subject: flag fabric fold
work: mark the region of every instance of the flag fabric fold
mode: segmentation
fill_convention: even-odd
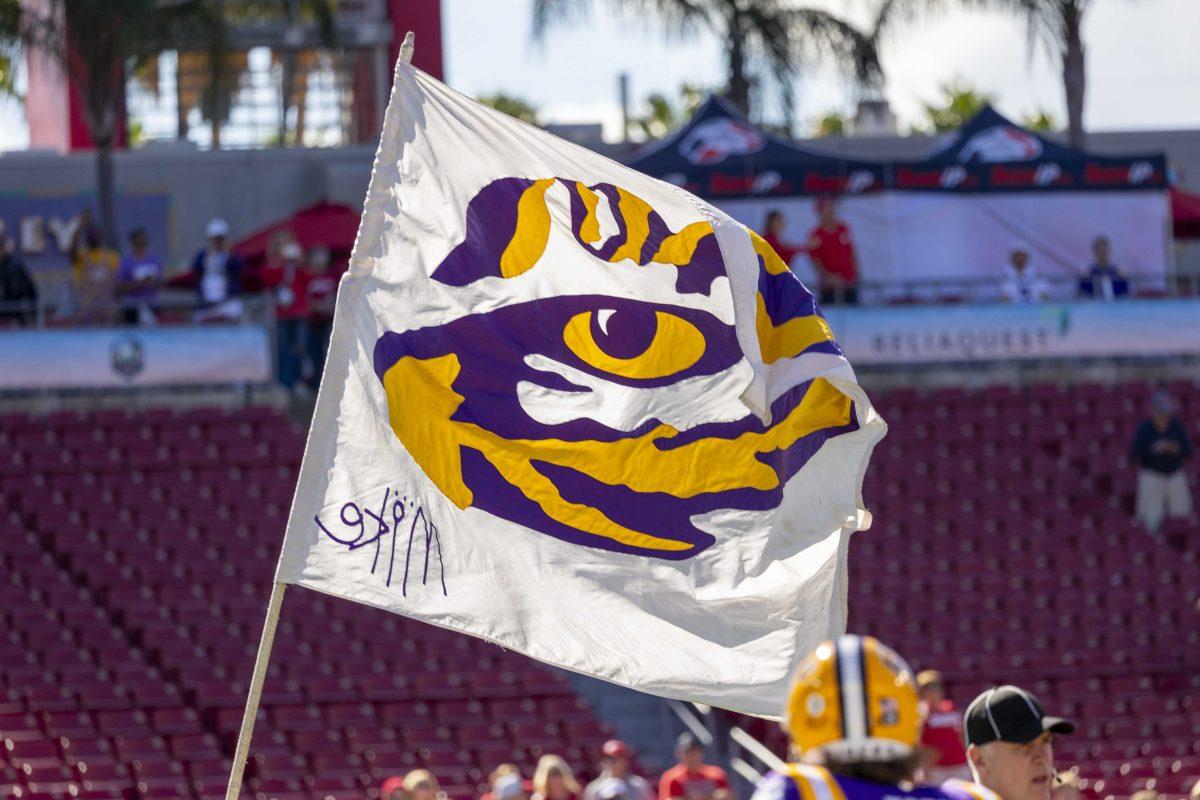
[[[276,578],[479,637],[549,663],[656,694],[772,717],[781,713],[792,669],[817,643],[845,629],[847,538],[869,524],[860,489],[871,450],[887,429],[860,387],[811,295],[763,239],[697,198],[467,99],[405,63],[399,63],[355,250],[339,293],[329,354]]]

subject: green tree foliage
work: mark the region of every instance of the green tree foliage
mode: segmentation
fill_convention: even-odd
[[[958,129],[988,105],[995,101],[992,95],[973,88],[958,80],[940,86],[940,96],[936,101],[923,103],[924,120],[913,126],[913,133],[937,133]]]
[[[535,125],[539,124],[537,108],[525,99],[501,92],[479,97],[478,101],[497,110],[507,114],[519,120]]]

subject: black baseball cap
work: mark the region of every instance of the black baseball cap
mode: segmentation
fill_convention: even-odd
[[[1075,729],[1072,723],[1061,717],[1047,716],[1040,702],[1029,692],[1011,685],[1005,685],[987,690],[975,698],[968,707],[964,716],[964,737],[967,745],[981,745],[996,741],[1024,744],[1030,742],[1046,731],[1070,735]]]

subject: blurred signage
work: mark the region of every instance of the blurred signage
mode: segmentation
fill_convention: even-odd
[[[46,197],[15,195],[0,195],[0,241],[6,240],[13,246],[31,269],[63,268],[69,265],[71,246],[84,224],[86,210],[90,209],[96,223],[96,204],[94,196]],[[128,232],[137,227],[143,227],[149,232],[152,251],[164,257],[169,251],[169,196],[164,194],[119,195],[115,200],[116,232],[119,238],[119,249],[125,250]]]
[[[49,330],[15,330],[0,333],[0,391],[81,388],[103,388],[264,383],[273,378],[268,331],[260,326],[204,326],[186,327]]]
[[[1098,357],[1143,357],[1200,354],[1200,299],[1160,300],[1099,301],[1018,306],[1005,305],[939,306],[892,308],[832,308],[823,310],[846,356],[856,365],[1019,360]]]

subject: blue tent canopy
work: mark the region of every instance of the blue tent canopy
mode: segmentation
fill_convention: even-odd
[[[837,194],[859,194],[885,188],[885,166],[880,163],[836,158],[809,151],[767,134],[752,123],[736,108],[721,98],[712,95],[683,127],[665,139],[648,145],[635,155],[629,165],[651,176],[665,180],[708,199]]]
[[[889,186],[896,189],[914,191],[991,192],[1066,191],[1120,191],[1163,190],[1167,185],[1167,167],[1163,154],[1101,156],[1060,144],[1019,126],[988,105],[958,131],[953,132],[939,148],[922,160],[892,163],[889,170]]]

